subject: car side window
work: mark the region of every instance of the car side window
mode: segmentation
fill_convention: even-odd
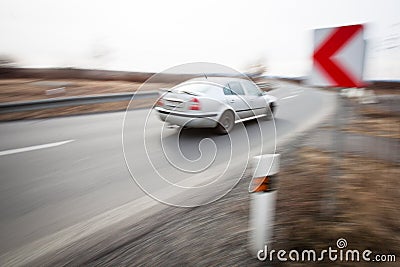
[[[234,94],[231,90],[230,88],[226,87],[223,88],[224,95],[233,95]]]
[[[248,81],[243,81],[243,83],[245,87],[248,94],[248,95],[257,96],[261,96],[262,94],[261,90],[254,84],[252,82]]]
[[[227,85],[232,92],[232,94],[237,95],[243,95],[245,94],[243,89],[240,83],[241,82],[229,82]]]

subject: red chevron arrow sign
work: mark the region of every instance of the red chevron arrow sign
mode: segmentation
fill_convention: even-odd
[[[364,27],[361,25],[354,25],[332,28],[316,29],[314,32],[314,43],[315,49],[313,55],[313,67],[310,81],[312,85],[321,86],[346,87],[363,87],[362,77],[364,68],[365,47],[364,32]]]

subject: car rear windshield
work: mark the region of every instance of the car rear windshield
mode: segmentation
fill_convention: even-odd
[[[173,90],[174,92],[181,93],[196,93],[205,94],[211,89],[217,89],[215,85],[199,83],[193,83],[191,84],[187,84],[179,85],[175,88]]]

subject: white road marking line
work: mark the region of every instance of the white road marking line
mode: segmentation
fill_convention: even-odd
[[[280,99],[280,100],[284,100],[296,97],[299,95],[290,95],[292,96],[288,96]]]
[[[15,149],[0,151],[0,156],[13,154],[17,153],[26,152],[34,150],[42,149],[47,148],[54,147],[66,144],[76,140],[67,140],[65,141],[58,142],[39,145],[26,147]]]

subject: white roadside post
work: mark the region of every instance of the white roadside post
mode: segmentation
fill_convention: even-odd
[[[249,224],[250,230],[249,235],[250,251],[254,256],[261,257],[266,257],[264,248],[271,243],[273,231],[273,226],[275,215],[275,210],[277,194],[276,188],[277,182],[277,176],[279,172],[279,168],[280,154],[267,154],[265,155],[257,156],[253,158],[252,165],[254,170],[253,177],[249,187],[250,197],[250,213]]]

